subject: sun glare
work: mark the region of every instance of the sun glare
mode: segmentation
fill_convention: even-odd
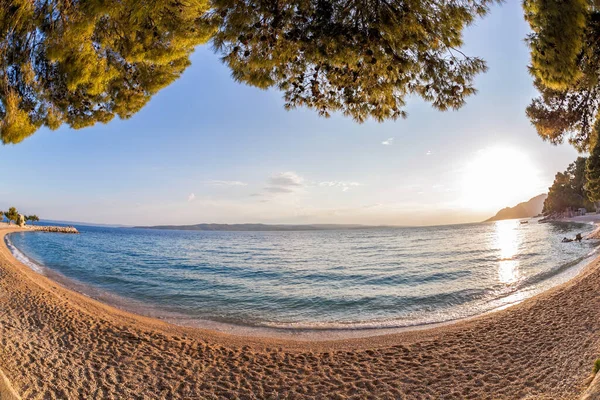
[[[498,277],[500,282],[507,284],[517,281],[519,276],[519,261],[513,258],[518,252],[521,239],[517,230],[519,226],[519,222],[515,220],[508,220],[506,221],[497,221],[495,224],[495,246],[499,251]]]
[[[473,160],[468,163],[464,171],[462,182],[462,205],[471,209],[488,210],[494,210],[509,206],[513,206],[522,201],[526,201],[530,197],[536,195],[541,182],[538,176],[538,171],[526,154],[515,149],[504,147],[493,147],[478,151]]]

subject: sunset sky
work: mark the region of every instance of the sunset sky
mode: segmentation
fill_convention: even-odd
[[[398,225],[426,225],[480,221],[492,215],[500,208],[514,205],[546,191],[557,171],[562,170],[578,156],[569,145],[555,147],[541,140],[525,116],[525,108],[535,94],[527,68],[529,57],[524,39],[528,31],[519,2],[507,2],[467,31],[465,53],[484,57],[490,69],[475,81],[479,91],[460,111],[441,113],[416,98],[408,102],[409,119],[383,123],[369,121],[361,125],[338,114],[327,120],[306,108],[285,112],[280,91],[264,91],[236,83],[209,47],[199,48],[192,58],[192,65],[181,79],[155,96],[148,106],[132,118],[77,131],[65,127],[55,132],[43,130],[18,145],[0,147],[0,165],[4,172],[0,189],[0,207],[17,206],[21,211],[48,219],[131,225],[148,224],[238,223],[253,222],[276,223],[352,223]]]

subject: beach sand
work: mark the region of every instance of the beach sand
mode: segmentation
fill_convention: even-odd
[[[578,398],[586,388],[594,360],[600,356],[600,261],[596,260],[580,275],[569,282],[505,310],[442,327],[367,338],[312,342],[226,335],[200,329],[180,327],[121,311],[64,288],[15,260],[4,244],[3,236],[9,229],[0,230],[0,367],[22,399],[210,399],[215,398],[248,399],[324,399],[376,398],[381,399],[571,399]]]

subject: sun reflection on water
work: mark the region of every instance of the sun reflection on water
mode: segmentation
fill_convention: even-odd
[[[519,261],[514,258],[518,251],[521,240],[518,230],[519,224],[519,220],[496,221],[495,228],[495,247],[499,249],[499,254],[498,277],[499,281],[505,284],[510,284],[516,282],[519,277]]]

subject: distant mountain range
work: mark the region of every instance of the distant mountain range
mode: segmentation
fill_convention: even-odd
[[[329,230],[350,229],[381,228],[376,226],[341,224],[322,224],[300,225],[287,225],[283,224],[279,225],[259,224],[205,224],[185,225],[171,225],[149,226],[138,226],[134,228],[147,229],[159,229],[176,230],[199,231],[310,231]]]
[[[530,218],[539,215],[542,211],[544,202],[547,197],[547,194],[541,194],[525,202],[520,203],[513,207],[507,207],[502,209],[493,217],[484,222],[503,220],[507,219]]]

